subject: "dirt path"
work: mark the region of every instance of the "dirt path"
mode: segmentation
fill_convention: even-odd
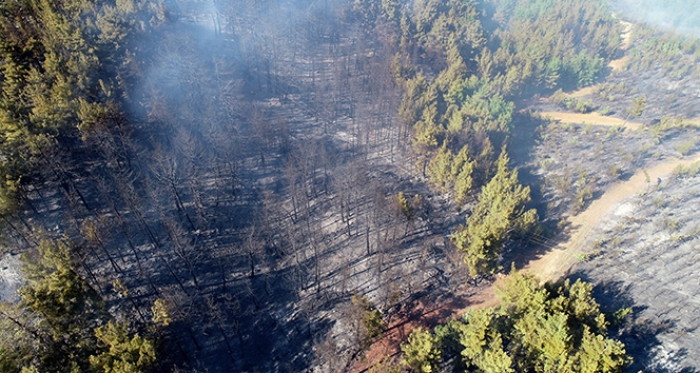
[[[625,200],[646,190],[662,179],[668,177],[677,166],[682,165],[686,166],[700,160],[700,152],[690,157],[679,159],[671,159],[635,173],[630,179],[619,182],[607,190],[601,197],[594,201],[580,214],[568,219],[569,227],[564,233],[565,237],[552,250],[528,263],[523,270],[533,273],[544,282],[557,280],[567,275],[577,260],[577,255],[583,253],[587,243],[592,238],[589,234],[604,217],[614,211],[615,207]],[[494,291],[503,278],[498,278],[495,283],[464,299],[457,298],[446,303],[427,305],[420,302],[407,312],[396,316],[389,326],[384,338],[373,344],[363,361],[354,363],[350,372],[363,372],[386,356],[397,357],[400,350],[400,343],[405,340],[413,329],[419,326],[431,328],[455,315],[461,315],[469,309],[491,307],[499,304]]]
[[[632,40],[631,37],[631,33],[633,25],[632,23],[626,21],[620,20],[620,23],[623,25],[624,29],[622,35],[621,33],[622,43],[622,49],[627,50],[631,45]]]
[[[549,117],[557,121],[581,124],[586,123],[586,124],[608,126],[617,126],[633,130],[637,130],[645,125],[641,123],[626,121],[617,117],[604,116],[596,112],[584,114],[578,113],[546,111],[548,112],[540,112],[541,117]]]
[[[579,89],[568,94],[567,94],[569,97],[578,98],[584,97],[592,94],[595,93],[595,86],[588,86]]]
[[[685,121],[689,126],[700,127],[700,116],[699,116],[697,117],[696,117],[688,119]]]
[[[617,183],[610,188],[598,199],[594,201],[579,215],[569,218],[570,227],[566,233],[569,238],[561,242],[551,251],[539,258],[531,260],[525,269],[535,274],[543,281],[553,281],[565,276],[575,263],[577,255],[583,252],[586,242],[591,238],[589,234],[602,218],[613,211],[614,207],[624,200],[644,191],[661,179],[668,177],[678,165],[687,165],[700,159],[700,153],[683,159],[675,159],[657,164],[645,170],[641,170],[636,173],[628,180]]]
[[[620,36],[622,42],[620,48],[623,52],[628,50],[631,46],[632,42],[632,32],[633,24],[626,21],[620,20],[620,22],[623,27],[623,31]],[[611,60],[608,65],[611,68],[612,72],[615,72],[623,70],[629,57],[630,56],[624,55],[620,58],[615,60]],[[572,92],[568,94],[569,97],[580,98],[594,93],[594,86],[588,86]],[[614,14],[613,18],[617,18]]]
[[[622,20],[619,21],[623,26],[623,31],[621,35],[622,42],[621,49],[625,51],[629,49],[632,43],[631,35],[633,24]],[[623,70],[623,69],[626,64],[628,59],[627,54],[621,58],[611,61],[608,66],[612,69],[613,72],[619,71]]]

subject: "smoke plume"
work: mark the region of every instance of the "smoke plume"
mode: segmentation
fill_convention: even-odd
[[[636,0],[612,0],[611,5],[615,11],[632,18],[636,21],[642,21],[659,28],[688,35],[700,36],[700,0],[662,0],[658,1]]]

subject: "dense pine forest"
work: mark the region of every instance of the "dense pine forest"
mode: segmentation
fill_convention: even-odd
[[[700,268],[695,267],[700,217],[693,209],[700,184],[700,111],[696,105],[700,84],[700,40],[692,27],[697,11],[682,15],[683,1],[655,2],[661,22],[626,1],[578,0],[0,0],[0,371],[9,373],[286,372],[696,372],[697,286],[687,282]]]

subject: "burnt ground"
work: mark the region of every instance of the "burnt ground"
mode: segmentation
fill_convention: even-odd
[[[87,174],[78,171],[84,165],[73,165],[81,189],[91,209],[85,208],[46,174],[43,191],[29,190],[28,222],[40,226],[56,238],[65,234],[79,242],[81,219],[97,220],[101,233],[113,243],[85,260],[102,277],[94,284],[104,289],[111,307],[125,303],[112,294],[111,283],[118,278],[129,287],[134,302],[145,313],[157,297],[170,302],[175,320],[164,345],[177,358],[163,362],[164,371],[176,364],[186,371],[301,371],[313,365],[313,352],[329,346],[341,367],[352,353],[353,320],[347,315],[352,291],[365,294],[389,315],[410,315],[416,299],[446,303],[439,294],[466,293],[465,268],[446,238],[464,218],[444,196],[435,194],[415,169],[404,131],[394,116],[400,92],[388,82],[379,80],[393,53],[382,54],[382,44],[362,44],[359,25],[348,24],[336,29],[324,27],[324,8],[306,15],[283,1],[275,4],[290,16],[280,28],[265,28],[280,19],[245,8],[225,22],[216,10],[203,11],[198,1],[177,1],[171,17],[188,26],[195,40],[189,52],[165,45],[151,63],[157,73],[134,93],[145,105],[142,122],[134,135],[138,161],[148,164],[111,179],[101,171],[125,162],[87,161]],[[591,125],[550,124],[524,113],[518,119],[528,134],[526,141],[514,141],[513,161],[520,165],[521,179],[532,187],[534,199],[549,231],[554,232],[564,217],[577,212],[618,179],[625,179],[645,164],[678,156],[677,145],[698,134],[674,129],[658,140],[646,131],[631,132]],[[650,266],[628,283],[643,283],[647,288],[611,282],[625,263],[613,261],[611,251],[582,265],[592,266],[584,275],[601,284],[602,295],[631,290],[622,306],[635,305],[635,316],[651,318],[649,326],[628,329],[646,333],[623,335],[640,364],[655,365],[646,343],[658,338],[657,350],[681,357],[676,366],[690,365],[694,319],[673,330],[667,320],[681,320],[683,306],[692,305],[692,295],[677,308],[672,297],[649,315],[654,299],[643,291],[664,284],[682,282],[669,273],[666,281],[655,277],[660,264],[651,250],[637,260]],[[189,163],[191,149],[183,149],[182,140],[204,149],[196,173],[179,170],[181,207],[177,206],[163,179],[155,176],[164,158]],[[397,192],[423,196],[424,212],[412,222],[403,221],[387,207]],[[505,260],[548,250],[546,233],[511,244]],[[175,119],[175,133],[185,133],[150,142],[160,123]],[[123,191],[100,192],[100,183],[143,192],[131,204]],[[648,122],[662,112],[652,100],[641,120]],[[291,166],[296,154],[304,154],[314,162]],[[631,89],[615,111],[621,113],[636,92]],[[591,196],[576,204],[577,194],[590,185]],[[159,99],[182,104],[158,111]],[[166,94],[178,88],[192,96],[171,98]],[[244,23],[248,13],[262,18],[254,25]],[[121,270],[112,269],[105,253],[116,258]],[[344,211],[340,199],[349,197],[353,207]],[[127,310],[122,317],[137,320],[137,310]],[[112,195],[118,207],[111,208],[105,195]],[[196,111],[188,112],[186,102],[193,101]],[[178,58],[193,51],[197,59]],[[177,237],[191,244],[179,247]],[[688,102],[686,116],[694,115]],[[618,307],[604,297],[603,304]],[[673,340],[673,331],[684,334]],[[274,123],[271,128],[255,124]],[[153,291],[153,284],[166,290]],[[174,49],[177,64],[171,64]],[[143,259],[137,267],[136,254]]]
[[[647,126],[637,130],[597,125],[593,121],[587,124],[551,122],[543,120],[538,128],[538,137],[522,168],[532,181],[531,186],[538,189],[543,206],[540,207],[545,213],[540,215],[557,223],[561,218],[570,214],[576,214],[584,208],[590,200],[599,195],[610,185],[618,180],[624,180],[646,165],[684,156],[678,151],[682,144],[699,135],[700,131],[690,128],[668,130],[659,138],[655,138]],[[700,149],[696,143],[688,148],[688,153],[693,153]],[[552,104],[539,105],[537,109],[552,109]],[[589,186],[590,194],[582,193]],[[582,204],[578,200],[580,196],[584,196]]]
[[[5,253],[0,256],[0,301],[9,302],[16,302],[18,299],[16,292],[24,283],[21,273],[19,257],[17,254]]]
[[[616,206],[613,214],[602,221],[590,238],[586,256],[574,267],[575,275],[596,283],[597,297],[606,311],[611,312],[624,307],[631,307],[633,311],[626,319],[619,333],[628,350],[636,359],[630,371],[642,370],[646,372],[696,372],[700,367],[697,358],[700,354],[700,330],[700,284],[697,277],[700,272],[700,254],[697,249],[700,239],[700,216],[696,207],[700,200],[700,176],[687,179],[668,178],[639,196],[621,202]]]
[[[329,340],[336,360],[346,362],[353,353],[356,323],[349,310],[352,293],[367,295],[388,317],[419,298],[448,293],[465,286],[465,268],[445,237],[464,221],[446,196],[433,194],[424,177],[414,171],[415,162],[404,127],[395,117],[400,94],[386,70],[393,55],[380,43],[364,42],[361,25],[332,18],[337,10],[283,1],[265,5],[216,10],[196,1],[170,1],[170,22],[156,41],[143,41],[153,49],[142,68],[147,76],[129,93],[134,122],[130,133],[103,133],[83,147],[55,154],[55,164],[46,164],[27,191],[24,219],[50,237],[67,237],[77,243],[76,256],[91,285],[105,297],[110,311],[135,324],[148,322],[153,301],[164,298],[174,322],[165,330],[161,370],[228,372],[233,371],[305,371],[314,364],[314,348],[323,338]],[[396,208],[394,196],[401,191],[410,198],[422,196],[414,219],[408,221]],[[12,245],[22,252],[23,236],[31,242],[34,236],[17,222],[18,231]],[[87,240],[83,233],[85,220],[97,226],[96,240]],[[116,295],[113,283],[118,279],[129,291],[128,302]],[[54,173],[70,175],[75,184],[63,185]],[[288,15],[280,25],[279,13]]]
[[[700,339],[697,329],[700,324],[700,283],[696,280],[700,269],[700,257],[697,251],[700,216],[696,208],[700,194],[700,177],[681,179],[670,176],[662,179],[650,180],[638,196],[613,203],[612,213],[605,215],[585,239],[584,253],[577,255],[578,262],[571,270],[571,277],[587,279],[596,285],[596,297],[608,314],[626,307],[633,309],[621,325],[611,328],[625,344],[634,361],[628,372],[694,372],[700,369],[698,362]],[[578,123],[545,122],[540,125],[535,147],[523,159],[528,160],[522,168],[527,180],[534,180],[533,189],[537,186],[546,226],[558,231],[555,226],[571,214],[577,214],[616,182],[626,180],[639,170],[658,164],[684,158],[679,149],[700,134],[693,128],[671,129],[658,136],[651,129],[655,119],[667,114],[689,118],[696,116],[694,82],[674,93],[671,89],[654,96],[646,84],[629,92],[627,100],[637,94],[646,93],[648,98],[644,116],[634,120],[645,124],[638,130]],[[514,244],[506,260],[515,260],[519,268],[525,266],[530,258],[547,254],[559,240],[567,240],[561,233],[551,239],[546,233],[528,238],[530,244]],[[530,108],[539,111],[561,111],[548,101],[539,101]],[[632,73],[619,73],[610,79],[618,82],[632,77]],[[623,101],[617,110],[621,118],[628,101]],[[698,148],[695,140],[688,153],[696,153]],[[589,185],[590,195],[578,194]],[[583,195],[583,204],[576,199]],[[666,104],[675,100],[672,106]]]

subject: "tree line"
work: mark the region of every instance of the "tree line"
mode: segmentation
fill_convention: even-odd
[[[470,211],[466,226],[455,234],[455,244],[464,254],[473,276],[498,270],[497,260],[507,233],[524,232],[523,227],[533,227],[537,220],[535,212],[523,208],[530,201],[529,188],[518,185],[517,177],[508,177],[506,146],[498,157],[495,149],[508,141],[515,128],[513,100],[543,91],[591,85],[604,75],[607,60],[611,60],[620,44],[619,27],[602,1],[492,1],[483,3],[455,1],[414,1],[406,8],[393,1],[387,0],[380,5],[371,1],[356,1],[356,8],[367,20],[367,28],[378,23],[391,34],[390,39],[396,53],[391,67],[394,79],[404,92],[398,115],[411,131],[414,150],[419,156],[418,167],[437,188],[451,193],[458,208],[468,206]],[[500,200],[509,201],[511,207],[502,212],[489,211],[491,205]],[[486,260],[489,265],[475,265]]]
[[[327,321],[317,315],[344,300],[358,351],[382,333],[382,315],[419,292],[422,285],[395,264],[405,258],[400,251],[441,229],[427,196],[373,178],[379,173],[372,165],[377,152],[394,161],[410,151],[418,173],[426,175],[435,189],[451,194],[455,205],[468,212],[465,225],[453,234],[453,243],[462,254],[472,277],[497,272],[506,239],[536,228],[538,217],[529,207],[529,188],[520,184],[507,152],[508,140],[517,128],[515,100],[538,90],[588,85],[601,75],[603,63],[615,50],[616,25],[599,2],[502,1],[498,2],[419,1],[407,5],[394,1],[317,2],[275,27],[263,27],[269,10],[288,2],[235,2],[215,5],[211,30],[175,18],[175,10],[184,18],[187,2],[160,3],[119,0],[112,2],[26,0],[2,3],[2,99],[0,216],[6,221],[8,241],[27,252],[27,283],[18,305],[4,305],[3,335],[20,331],[0,347],[1,363],[15,371],[114,371],[137,372],[176,366],[251,369],[259,365],[294,370],[310,364],[307,352],[317,336],[330,330]],[[361,275],[377,284],[374,303],[362,294],[351,295]],[[343,245],[357,245],[362,253],[335,260]],[[331,140],[340,125],[351,140],[341,145]],[[337,229],[329,233],[328,211],[338,216]],[[426,274],[427,247],[416,265]]]
[[[468,311],[460,318],[439,326],[432,331],[419,328],[413,331],[406,342],[401,345],[403,354],[402,365],[413,372],[434,372],[446,365],[453,365],[456,371],[505,372],[622,372],[630,361],[622,343],[608,336],[608,328],[612,322],[619,322],[625,313],[605,316],[592,296],[592,285],[578,280],[572,283],[568,280],[557,286],[540,286],[537,279],[527,274],[511,273],[497,293],[500,302],[500,306]],[[386,371],[399,371],[401,366],[384,365],[378,368]]]

